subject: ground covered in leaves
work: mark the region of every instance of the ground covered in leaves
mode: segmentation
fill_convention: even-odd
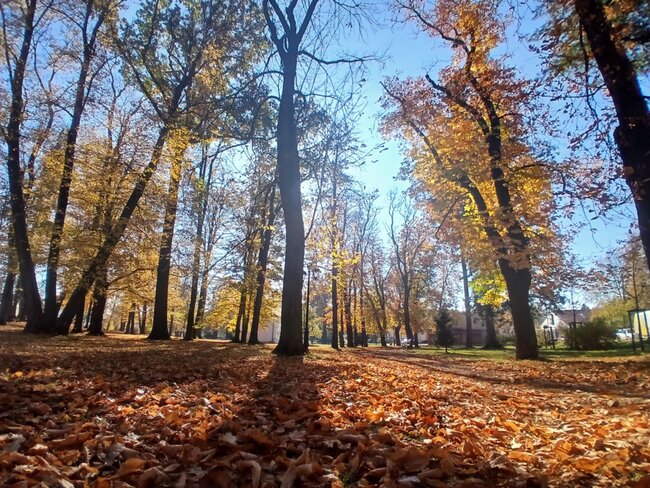
[[[209,341],[152,343],[141,337],[34,337],[21,334],[18,328],[1,328],[0,333],[0,486],[94,487],[202,487],[381,486],[390,487],[433,486],[650,486],[650,363],[648,357],[619,360],[504,362],[417,355],[403,350],[374,348],[340,352],[318,347],[305,358],[276,358],[268,346],[247,347]]]

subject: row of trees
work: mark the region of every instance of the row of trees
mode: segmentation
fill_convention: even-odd
[[[501,50],[511,32],[506,4],[497,0],[439,0],[431,5],[419,0],[397,0],[392,4],[401,22],[410,22],[450,49],[450,65],[422,78],[385,80],[383,132],[404,142],[412,198],[391,195],[386,223],[379,219],[377,199],[349,175],[370,156],[355,133],[357,83],[368,59],[358,56],[328,57],[329,39],[370,22],[369,8],[358,2],[299,1],[219,2],[200,0],[149,0],[130,6],[123,0],[11,0],[2,4],[3,136],[6,142],[7,175],[6,278],[0,308],[0,322],[11,318],[16,283],[27,321],[25,331],[67,333],[76,317],[77,330],[87,315],[90,333],[101,334],[107,307],[128,316],[138,310],[142,324],[152,317],[151,339],[169,339],[171,317],[182,317],[188,341],[207,323],[232,324],[236,341],[257,343],[259,327],[281,303],[281,327],[277,353],[302,354],[310,319],[318,318],[333,347],[365,345],[371,329],[384,338],[388,327],[403,328],[410,343],[417,345],[417,331],[453,301],[455,283],[463,283],[469,331],[472,288],[476,304],[488,319],[504,304],[510,307],[519,359],[538,357],[532,309],[533,300],[552,300],[565,251],[556,218],[577,197],[596,194],[605,205],[612,205],[599,179],[575,179],[580,169],[569,156],[565,165],[553,162],[549,146],[550,105],[542,103],[543,90],[553,89],[550,77],[560,73],[584,92],[562,99],[576,114],[578,98],[596,118],[572,140],[574,150],[591,149],[596,127],[607,141],[606,120],[617,121],[615,139],[637,208],[643,248],[650,250],[646,203],[648,110],[637,79],[649,64],[642,48],[648,20],[639,2],[621,0],[604,6],[598,0],[543,3],[547,23],[541,33],[550,79],[527,78]],[[305,272],[329,276],[327,301],[313,284],[319,314],[303,314]],[[607,105],[597,91],[605,82],[616,111],[607,119]],[[589,72],[591,59],[596,61],[601,77]],[[496,344],[496,336],[491,326],[488,343]],[[44,275],[43,298],[37,281]]]

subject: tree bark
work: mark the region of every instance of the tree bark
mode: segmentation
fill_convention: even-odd
[[[368,337],[366,327],[366,321],[364,311],[364,291],[363,286],[360,291],[359,302],[360,313],[361,319],[361,343],[362,347],[368,347]]]
[[[339,336],[338,338],[340,347],[345,347],[344,327],[345,323],[344,318],[344,307],[339,307],[340,323],[339,332]]]
[[[83,323],[85,308],[85,300],[80,303],[75,319],[74,326],[72,332],[75,333],[81,333],[83,330]]]
[[[500,349],[503,347],[498,341],[495,324],[494,309],[493,305],[482,305],[477,302],[476,306],[485,324],[486,330],[486,340],[483,349]]]
[[[470,348],[473,346],[472,339],[472,318],[470,300],[469,288],[468,271],[467,264],[465,258],[461,254],[461,263],[463,279],[464,301],[465,310],[466,330],[466,342],[465,347]]]
[[[344,287],[343,295],[343,299],[345,315],[345,328],[348,348],[355,347],[354,333],[353,328],[352,322],[351,303],[351,295],[350,291],[351,285],[349,284]]]
[[[532,315],[530,308],[530,300],[529,293],[531,281],[531,274],[529,268],[513,269],[507,260],[500,259],[499,264],[506,283],[515,332],[516,356],[517,359],[534,359],[538,357],[538,352],[536,332]],[[517,316],[517,320],[513,319]]]
[[[202,272],[201,279],[201,284],[197,308],[195,324],[201,324],[203,320],[205,312],[205,308],[207,299],[208,283],[208,264],[210,260],[211,253],[209,252],[204,255],[204,268]]]
[[[147,311],[148,305],[149,304],[145,303],[142,306],[142,313],[140,323],[140,328],[139,333],[141,334],[145,334],[146,332],[147,316]]]
[[[195,241],[192,268],[192,273],[190,293],[190,299],[188,308],[185,337],[184,340],[190,340],[194,337],[195,311],[198,292],[201,262],[201,256],[203,248],[203,231],[209,187],[209,181],[207,187],[200,190],[200,196],[196,228]],[[199,170],[201,181],[204,181],[205,171],[207,164],[207,153],[204,149],[202,156]]]
[[[152,330],[148,338],[152,340],[166,340],[171,339],[167,322],[168,316],[169,277],[171,268],[172,247],[178,202],[178,196],[181,177],[182,161],[184,149],[174,152],[171,163],[170,178],[167,195],[157,270],[156,285]]]
[[[40,294],[38,288],[27,228],[25,196],[23,190],[23,174],[20,161],[21,153],[21,130],[24,106],[23,89],[26,66],[30,52],[34,30],[35,15],[38,2],[34,0],[27,0],[23,11],[24,19],[23,35],[20,52],[15,61],[11,82],[11,102],[5,136],[7,147],[7,164],[13,229],[21,282],[27,317],[27,321],[24,331],[30,333],[45,332]]]
[[[17,265],[15,246],[13,236],[13,231],[10,226],[8,235],[7,272],[4,283],[0,305],[0,325],[5,325],[10,321],[14,319],[14,309],[15,305],[13,300]]]
[[[93,291],[92,306],[89,330],[88,331],[88,335],[95,336],[100,336],[104,335],[102,330],[103,328],[103,317],[106,305],[107,299],[108,283],[106,266],[103,266],[98,272]]]
[[[332,331],[331,346],[335,349],[339,349],[339,335],[338,312],[338,289],[337,285],[338,271],[338,267],[333,261],[331,273],[331,288],[332,318]]]
[[[249,326],[250,315],[252,299],[251,301],[250,291],[247,291],[247,302],[244,315],[242,322],[242,327],[241,342],[246,343],[248,338]]]
[[[650,268],[650,112],[647,101],[642,92],[635,67],[625,51],[617,44],[614,38],[611,25],[607,17],[601,0],[574,0],[574,5],[581,24],[584,29],[594,58],[614,104],[619,124],[614,134],[623,164],[623,174],[630,189],[636,206],[640,235],[646,258],[646,263]]]
[[[275,220],[275,199],[276,183],[272,182],[272,187],[267,205],[268,215],[258,256],[257,264],[256,287],[250,337],[248,343],[251,344],[259,344],[258,334],[260,322],[268,262],[268,258],[272,237],[272,231]]]
[[[232,342],[237,343],[243,342],[242,335],[242,326],[246,308],[246,302],[247,294],[242,283],[242,288],[240,294],[240,300],[233,339],[232,338]]]
[[[289,42],[289,51],[283,60],[283,84],[278,116],[277,133],[277,155],[278,179],[285,223],[285,232],[286,238],[282,298],[280,338],[274,352],[278,354],[291,356],[303,354],[302,319],[302,299],[304,252],[304,225],[302,212],[301,185],[294,100],[297,57],[298,57],[297,46],[293,46]]]
[[[413,346],[414,337],[413,336],[413,330],[411,325],[410,302],[410,293],[411,295],[410,285],[407,279],[403,279],[403,287],[404,299],[403,303],[404,321],[405,330],[409,343],[409,347]]]

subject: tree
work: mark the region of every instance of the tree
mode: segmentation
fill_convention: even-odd
[[[57,202],[54,214],[46,272],[44,315],[44,320],[41,326],[44,331],[55,330],[58,310],[57,301],[57,277],[62,239],[73,173],[77,143],[82,117],[94,78],[103,63],[93,71],[93,62],[98,49],[99,35],[104,23],[115,18],[122,0],[107,0],[100,2],[93,0],[85,0],[80,6],[82,11],[68,11],[68,6],[64,7],[63,14],[70,23],[80,30],[81,50],[79,73],[76,81],[74,101],[68,129],[66,135],[62,175],[59,186]],[[83,304],[78,306],[83,310]]]
[[[506,283],[517,341],[517,358],[538,358],[537,342],[530,303],[534,246],[552,244],[552,239],[532,239],[543,234],[552,237],[553,229],[549,219],[554,203],[549,199],[550,189],[549,171],[526,142],[531,132],[522,115],[534,109],[534,93],[528,81],[515,77],[513,70],[491,55],[501,39],[506,26],[498,16],[499,1],[462,1],[462,7],[455,2],[439,2],[432,12],[421,11],[415,1],[400,5],[408,17],[419,23],[431,35],[440,38],[454,49],[454,64],[442,70],[438,82],[428,75],[423,79],[389,83],[386,87],[389,99],[396,107],[396,114],[387,120],[408,140],[414,143],[413,157],[416,162],[416,178],[442,189],[443,194],[466,197],[465,215],[467,224],[478,230],[482,240],[487,240]]]
[[[544,33],[547,40],[545,47],[555,56],[556,67],[563,71],[576,70],[585,90],[590,112],[594,113],[590,100],[593,96],[589,73],[590,60],[594,60],[613,104],[618,125],[614,131],[614,137],[623,166],[622,171],[635,203],[640,234],[647,263],[650,268],[650,110],[648,106],[648,98],[642,91],[640,77],[650,66],[647,48],[650,16],[647,1],[617,0],[609,3],[598,0],[573,0],[545,3],[551,19]]]
[[[297,66],[302,43],[317,6],[319,0],[310,0],[301,19],[296,22],[296,13],[297,1],[291,1],[284,12],[276,0],[262,0],[262,7],[271,38],[281,60],[282,74],[282,86],[276,132],[278,180],[284,216],[286,235],[285,260],[284,267],[280,337],[275,352],[285,355],[299,355],[304,353],[302,333],[302,295],[304,252],[304,227],[300,186],[300,174],[295,105]]]
[[[394,191],[390,196],[389,209],[390,224],[388,228],[389,236],[392,243],[397,272],[400,280],[403,311],[403,317],[406,335],[409,342],[409,347],[417,346],[417,335],[412,328],[411,314],[412,294],[416,272],[417,261],[420,257],[427,238],[426,227],[421,220],[412,202],[407,201],[405,194],[400,199]],[[398,230],[396,221],[398,213],[402,224]]]
[[[7,147],[7,163],[14,242],[17,254],[20,279],[27,315],[26,332],[39,332],[44,317],[27,227],[25,196],[23,190],[24,175],[21,166],[21,134],[24,105],[23,93],[26,70],[35,31],[52,5],[52,1],[27,0],[25,4],[13,2],[0,5],[3,33],[2,39],[4,55],[7,63],[7,77],[10,87],[11,101],[7,124],[2,131]]]
[[[382,347],[386,347],[386,334],[388,330],[387,297],[386,288],[388,280],[388,270],[386,270],[386,252],[379,242],[374,238],[368,253],[368,260],[370,264],[370,279],[372,283],[372,287],[366,287],[366,294],[372,315],[375,321],[376,327],[379,334]]]
[[[453,328],[453,319],[446,309],[440,310],[436,319],[436,323],[435,342],[437,346],[445,348],[445,352],[448,353],[448,347],[452,345],[454,341]]]
[[[303,94],[297,88],[299,60],[304,58],[321,66],[361,61],[357,59],[331,60],[320,58],[308,49],[323,45],[317,37],[326,35],[324,28],[320,30],[311,25],[316,18],[327,15],[326,9],[322,7],[323,12],[317,11],[321,1],[311,0],[299,4],[298,0],[291,0],[283,10],[277,0],[262,0],[262,7],[270,37],[279,58],[281,82],[276,133],[278,180],[285,224],[285,254],[280,338],[274,352],[284,355],[299,355],[304,353],[302,330],[302,292],[305,245],[305,234],[302,206],[300,164],[296,110],[296,97]],[[331,17],[321,19],[325,27],[340,12],[347,12],[349,19],[354,19],[352,12],[362,5],[357,2],[350,5],[338,2],[327,2],[332,9]],[[309,38],[310,25],[314,34]]]
[[[222,4],[207,4],[200,2],[162,4],[156,1],[149,1],[142,5],[138,15],[131,23],[124,22],[121,35],[115,34],[115,41],[122,57],[127,65],[129,76],[146,97],[160,124],[159,132],[149,164],[144,169],[109,236],[89,265],[59,318],[59,329],[66,331],[78,302],[88,290],[98,269],[104,265],[124,233],[134,209],[163,157],[165,144],[173,139],[175,143],[170,145],[171,162],[177,162],[194,129],[193,109],[209,101],[216,107],[230,96],[232,87],[220,82],[225,71],[235,76],[247,70],[256,60],[256,46],[241,40],[254,40],[260,29],[254,14],[249,15],[251,22],[239,23],[239,19],[255,11],[254,6],[237,2]],[[154,309],[154,326],[152,337],[169,338],[165,297],[169,279],[170,254],[176,210],[175,194],[180,177],[180,168],[176,163],[171,169],[160,250],[156,305]]]

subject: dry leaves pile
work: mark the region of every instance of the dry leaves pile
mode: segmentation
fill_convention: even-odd
[[[106,487],[355,486],[650,486],[650,374],[648,361],[501,363],[417,356],[404,351],[360,350],[338,353],[320,347],[305,358],[284,359],[271,356],[269,347],[251,348],[207,341],[155,343],[126,337],[88,338],[25,337],[16,330],[1,329],[0,348],[0,486]]]

